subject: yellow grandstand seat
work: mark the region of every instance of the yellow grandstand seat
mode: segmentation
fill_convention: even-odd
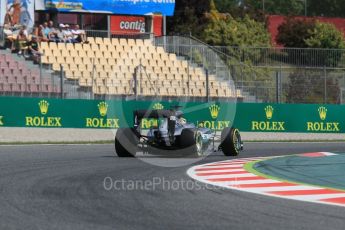
[[[110,38],[103,38],[103,44],[110,46],[112,46],[112,42]]]
[[[41,42],[40,46],[42,50],[46,50],[49,49],[49,43],[47,42]]]
[[[151,40],[147,39],[146,39],[144,40],[143,41],[145,46],[152,46],[152,44]]]
[[[66,44],[64,43],[58,43],[57,46],[58,49],[62,50],[66,50]]]
[[[78,51],[82,51],[81,50],[83,51],[83,47],[81,43],[77,43],[75,44],[74,45],[74,49]]]
[[[206,75],[203,68],[190,66],[187,61],[178,59],[175,54],[167,53],[163,47],[155,47],[150,39],[130,39],[90,38],[90,44],[63,44],[49,43],[41,42],[41,49],[46,55],[42,57],[42,64],[51,64],[54,71],[60,71],[60,64],[64,67],[66,78],[73,80],[79,79],[79,83],[81,87],[101,86],[92,88],[98,94],[106,93],[104,94],[118,95],[133,94],[133,76],[136,67],[142,64],[146,68],[139,71],[140,77],[140,86],[144,95],[153,95],[157,92],[162,96],[173,96],[188,95],[199,97],[206,95]],[[242,91],[231,90],[228,82],[218,80],[215,75],[209,75],[210,89],[210,95],[213,97],[242,97]]]
[[[120,39],[119,40],[119,44],[123,46],[127,46],[128,44],[126,39],[122,38]]]
[[[136,46],[136,42],[135,39],[128,39],[127,42],[128,45],[132,47]]]
[[[114,46],[120,45],[120,42],[118,38],[112,38],[111,40],[111,44]]]
[[[72,56],[75,64],[79,64],[77,65],[83,64],[84,66],[83,59],[77,56],[78,57]]]
[[[50,44],[49,42],[49,49],[53,50],[57,50],[58,48],[56,43],[51,42]]]
[[[91,44],[90,47],[91,50],[94,51],[99,51],[99,45],[97,44]]]
[[[101,44],[99,46],[99,50],[103,52],[108,52],[109,51],[108,46],[109,45]]]
[[[103,44],[103,38],[99,37],[95,37],[95,43],[98,44]]]
[[[65,76],[67,79],[74,79],[74,75],[72,70],[64,70]]]
[[[65,63],[71,64],[74,63],[74,58],[70,56],[66,56],[65,59]]]
[[[65,58],[61,56],[57,56],[56,61],[56,63],[60,64],[64,64],[65,62]]]
[[[70,43],[66,43],[66,48],[67,50],[71,50],[74,49],[74,44]],[[60,44],[59,42],[58,44]]]
[[[104,52],[103,53],[103,57],[108,59],[112,58],[112,53],[107,51],[106,51]]]
[[[101,51],[96,52],[94,53],[94,57],[99,58],[103,58],[104,56],[103,57],[103,52]]]
[[[95,41],[94,37],[87,37],[87,41],[91,44],[96,42]]]
[[[70,52],[69,52],[71,57],[75,57],[73,58],[78,57],[79,57],[79,52],[77,50],[73,49],[74,50],[70,50]]]
[[[52,55],[56,57],[61,56],[62,56],[61,51],[62,50],[55,49],[50,50],[52,51]]]
[[[41,56],[41,63],[44,64],[50,64],[49,60],[49,56],[43,55],[45,56]]]

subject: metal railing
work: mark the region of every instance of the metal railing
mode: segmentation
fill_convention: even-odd
[[[218,46],[214,48],[238,60],[239,62],[248,63],[254,66],[264,66],[268,67],[277,66],[287,66],[310,67],[345,67],[345,49],[323,49],[301,48],[276,48],[254,47],[222,47]]]
[[[198,67],[202,69],[206,74],[206,70],[209,75],[214,75],[220,81],[221,81],[229,87],[231,91],[236,92],[236,88],[232,78],[231,72],[226,59],[224,59],[227,55],[216,49],[208,45],[193,37],[171,36],[167,36],[165,37],[160,37],[155,39],[155,45],[163,47],[167,53],[174,53],[181,59],[187,60],[190,67]]]
[[[237,85],[233,89],[240,95],[233,94],[232,97],[240,96],[240,101],[253,102],[282,103],[323,103],[334,104],[345,103],[345,68],[336,68],[286,67],[273,67],[269,68],[255,67],[251,71],[247,71],[247,67],[243,65],[230,65],[233,81]],[[119,96],[97,93],[95,89],[99,77],[96,70],[92,76],[92,85],[88,87],[80,86],[79,81],[65,78],[63,89],[66,98],[83,98],[87,99],[102,98],[121,98],[129,96],[135,96],[134,83],[131,87],[126,89],[126,95]],[[159,89],[166,87],[168,83],[170,88],[175,89],[183,88],[187,90],[190,86],[189,79],[179,82],[172,80],[164,82],[162,81],[153,81],[148,78],[146,74],[137,76],[137,96],[141,99],[147,99],[154,98],[154,96],[147,96],[142,90],[145,84],[155,88],[155,94],[160,94]],[[207,100],[207,90],[210,86],[205,82],[204,89],[201,97],[192,99],[199,100]],[[185,92],[177,91],[176,97],[190,99],[189,90]],[[54,77],[59,81],[59,74],[55,73]],[[172,99],[167,96],[158,96],[167,99]],[[122,87],[121,83],[117,83],[116,87]],[[135,74],[133,71],[133,81]],[[210,98],[214,100],[217,98]]]
[[[167,79],[160,78],[161,74],[157,74],[147,70],[147,66],[140,64],[130,73],[132,78],[121,79],[121,83],[119,80],[118,73],[114,72],[109,72],[105,75],[99,75],[103,72],[99,66],[93,65],[91,74],[88,81],[83,83],[78,79],[73,79],[73,76],[68,76],[64,70],[62,64],[59,71],[55,71],[52,76],[55,76],[57,81],[63,79],[61,88],[62,90],[61,97],[65,98],[74,99],[82,98],[83,99],[130,99],[135,98],[138,100],[147,100],[159,98],[163,100],[172,100],[174,99],[190,101],[207,101],[211,99],[221,101],[233,101],[237,98],[235,90],[232,95],[228,95],[228,97],[216,97],[210,93],[211,83],[207,80],[209,76],[207,72],[205,78],[207,79],[196,90],[194,85],[191,84],[196,82],[189,79],[175,79],[174,74],[163,74]],[[119,93],[113,93],[106,90],[111,88],[124,89]],[[197,90],[202,90],[198,95],[193,94]],[[173,95],[168,92],[169,91],[173,91]],[[49,68],[52,66],[46,66]]]
[[[143,39],[152,39],[154,38],[154,34],[152,33],[126,33],[122,31],[116,31],[98,30],[85,30],[87,36],[89,37],[93,37],[112,38],[116,38]]]
[[[223,67],[225,71],[229,71],[230,77],[234,82],[236,89],[241,91],[245,101],[260,102],[295,103],[329,103],[334,104],[341,103],[345,103],[345,50],[331,49],[268,48],[256,48],[248,47],[244,48],[234,47],[211,47],[216,50],[217,56],[204,50],[205,46],[201,44],[182,42],[178,38],[173,41],[166,39],[159,41],[159,45],[164,46],[168,52],[172,52],[186,57],[204,67],[218,72],[218,69]]]

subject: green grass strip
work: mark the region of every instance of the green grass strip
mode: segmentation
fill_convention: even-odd
[[[342,189],[324,186],[319,185],[315,185],[297,181],[292,181],[284,179],[270,175],[264,174],[258,171],[254,168],[254,165],[259,162],[265,161],[271,159],[271,158],[268,159],[255,161],[249,162],[244,165],[244,169],[249,172],[258,176],[265,177],[263,178],[275,180],[281,182],[286,182],[301,185],[311,186],[324,188],[326,189],[330,189],[338,191],[345,192],[345,189]],[[284,157],[289,157],[287,156],[281,156]]]

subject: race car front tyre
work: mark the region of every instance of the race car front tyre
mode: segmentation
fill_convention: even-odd
[[[220,146],[225,156],[237,156],[242,149],[242,143],[240,133],[238,129],[231,127],[233,128],[224,128],[221,133],[221,142]]]
[[[139,139],[131,128],[120,128],[119,130],[118,128],[115,138],[115,150],[118,157],[133,157],[135,156],[138,149],[138,145]]]

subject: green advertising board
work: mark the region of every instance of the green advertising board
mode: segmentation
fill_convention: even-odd
[[[142,101],[110,100],[68,100],[37,98],[22,98],[0,97],[0,126],[7,127],[33,127],[56,128],[95,128],[114,129],[133,125],[133,111],[139,109],[168,109],[175,105],[179,105],[184,113],[187,120],[197,125],[219,130],[225,127],[234,125],[242,131],[259,132],[299,132],[306,133],[310,132],[317,133],[345,133],[345,106],[339,105],[292,104],[237,103],[213,102],[206,103],[192,102]],[[142,121],[142,128],[148,128],[155,124],[155,120],[146,119]]]
[[[345,106],[339,105],[326,105],[304,104],[243,104],[237,104],[237,110],[235,123],[242,131],[269,132],[297,132],[306,133],[310,132],[317,133],[344,133],[345,131],[344,127],[345,123]]]

